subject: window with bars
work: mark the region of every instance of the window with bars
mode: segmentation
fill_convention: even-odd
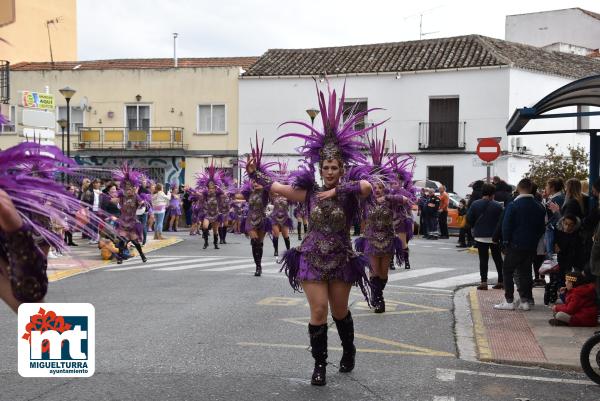
[[[226,126],[226,106],[223,104],[204,104],[198,106],[198,133],[226,133],[227,129]]]

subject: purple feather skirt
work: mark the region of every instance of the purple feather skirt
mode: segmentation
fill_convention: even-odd
[[[250,218],[245,218],[247,219],[242,220],[242,232],[249,233],[249,231],[253,230],[258,231],[262,231],[267,233],[271,232],[272,228],[271,220],[265,216],[258,225],[253,225],[250,220]]]
[[[414,226],[412,218],[405,217],[395,218],[394,224],[395,232],[398,233],[406,233],[407,239],[408,240],[412,239],[414,232]]]
[[[350,243],[346,243],[339,238],[332,238],[335,234],[326,235],[312,230],[300,246],[286,251],[283,258],[281,271],[285,272],[291,286],[296,291],[301,292],[301,284],[305,281],[340,281],[358,286],[363,294],[366,301],[370,306],[370,289],[368,276],[369,264],[368,259],[363,255],[352,252]],[[319,263],[318,259],[328,261],[325,263]]]
[[[137,220],[136,216],[122,216],[117,220],[116,227],[117,231],[119,235],[131,240],[135,241],[139,240],[143,238],[143,225]]]
[[[276,225],[280,225],[282,227],[287,227],[290,229],[294,228],[293,227],[293,223],[292,219],[288,216],[287,215],[283,218],[279,218],[271,217],[269,218],[271,227],[272,227]]]
[[[355,249],[358,252],[363,253],[367,256],[379,256],[394,255],[398,264],[402,264],[405,259],[405,252],[403,248],[403,244],[401,239],[395,236],[392,239],[389,244],[383,247],[375,246],[368,238],[361,236],[356,239],[354,243]]]
[[[168,207],[170,216],[181,216],[182,214],[180,203],[180,200],[177,198],[172,198]]]

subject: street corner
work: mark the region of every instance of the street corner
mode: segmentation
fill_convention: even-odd
[[[504,291],[479,291],[473,286],[457,292],[455,299],[456,334],[460,357],[467,360],[478,360],[482,362],[492,362],[520,366],[535,366],[554,369],[581,371],[579,356],[582,345],[594,332],[597,328],[571,327],[556,327],[548,325],[548,320],[552,318],[552,313],[549,308],[543,305],[536,305],[528,312],[519,310],[509,311],[494,310],[494,305],[502,302],[504,298]],[[543,299],[543,289],[538,288],[534,290],[534,299]],[[472,348],[466,343],[471,339]],[[466,332],[470,329],[471,333]]]
[[[102,260],[99,251],[94,247],[81,246],[78,250],[57,259],[53,259],[49,260],[47,273],[49,282],[54,282],[85,273],[115,264],[113,260]],[[183,241],[183,238],[170,237],[163,240],[149,240],[143,248],[144,253],[150,253],[169,246],[175,245]],[[132,251],[132,257],[137,256],[137,252]]]

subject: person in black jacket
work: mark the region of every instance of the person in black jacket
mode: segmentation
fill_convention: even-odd
[[[495,187],[494,200],[503,204],[504,208],[508,204],[510,199],[511,199],[513,190],[512,186],[508,184],[498,176],[494,176],[492,182]]]
[[[503,211],[502,204],[494,200],[495,188],[493,184],[484,184],[482,187],[482,198],[474,202],[469,209],[467,216],[467,222],[472,228],[473,236],[475,240],[479,255],[481,284],[476,288],[480,290],[487,290],[489,256],[490,250],[495,264],[498,275],[498,283],[492,288],[497,289],[503,289],[503,276],[502,272],[503,262],[499,244],[494,242],[492,238]]]
[[[494,308],[500,310],[515,310],[513,276],[515,272],[518,281],[517,286],[520,297],[520,303],[519,308],[526,311],[530,309],[530,304],[533,300],[532,289],[533,285],[532,274],[532,262],[537,250],[538,243],[545,230],[545,210],[539,201],[535,199],[533,192],[533,182],[526,178],[520,181],[517,187],[519,196],[506,207],[502,224],[502,236],[503,244],[506,254],[503,265],[503,272],[505,295],[505,302],[495,305]]]

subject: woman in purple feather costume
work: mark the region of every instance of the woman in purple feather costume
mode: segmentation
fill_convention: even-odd
[[[224,194],[221,188],[222,184],[222,173],[218,172],[212,161],[206,172],[197,175],[197,188],[201,192],[203,209],[201,213],[203,215],[202,228],[202,232],[204,240],[203,250],[208,247],[209,231],[212,227],[213,235],[213,244],[215,249],[219,249],[218,242],[219,239],[218,234],[219,227],[222,220],[222,216],[220,212],[220,207]]]
[[[285,243],[286,250],[290,249],[289,231],[293,224],[289,214],[289,202],[286,197],[280,195],[272,191],[271,198],[273,209],[269,217],[271,228],[272,238],[274,249],[274,256],[279,257],[278,248],[280,235],[282,235]],[[287,183],[287,179],[288,173],[286,163],[279,162],[279,182],[283,183]]]
[[[391,182],[390,191],[390,195],[403,197],[404,201],[398,204],[394,209],[394,226],[395,232],[402,244],[403,248],[401,255],[397,255],[397,262],[400,266],[403,261],[406,270],[411,268],[409,257],[409,249],[408,245],[413,236],[413,226],[412,205],[416,202],[415,189],[412,184],[413,171],[415,158],[413,156],[407,155],[402,157],[398,155],[394,158],[391,168],[394,174],[394,178]],[[390,265],[393,266],[393,260]]]
[[[231,197],[235,191],[233,189],[233,182],[232,178],[227,175],[223,174],[222,177],[223,193],[222,200],[219,207],[219,211],[222,217],[222,219],[219,228],[219,244],[226,244],[226,237],[228,229],[230,218]]]
[[[236,189],[233,196],[230,207],[229,217],[232,222],[232,226],[234,234],[240,234],[242,231],[242,224],[244,217],[244,208],[246,207],[247,203],[240,189]]]
[[[265,188],[258,178],[251,177],[242,188],[242,193],[247,202],[248,206],[247,216],[244,222],[244,229],[246,233],[250,238],[252,253],[256,268],[254,275],[258,278],[262,273],[262,261],[264,242],[264,238],[267,232],[271,232],[271,225],[265,211],[269,201],[269,190]],[[261,171],[261,175],[271,179],[272,173],[268,170],[276,163],[262,163],[262,150],[264,145],[259,144],[258,136],[256,133],[256,147],[251,146],[251,151],[252,155],[245,161],[253,160],[254,166],[258,166]]]
[[[308,220],[306,214],[305,205],[302,203],[297,203],[293,211],[294,216],[297,221],[297,230],[298,240],[301,241],[302,239],[302,228],[304,228],[305,235],[308,230]]]
[[[171,194],[171,198],[169,204],[169,212],[170,220],[166,231],[172,231],[176,232],[179,222],[180,216],[182,215],[181,204],[181,200],[177,183],[176,182],[171,184],[172,191]]]
[[[119,236],[132,243],[138,252],[138,253],[144,264],[147,260],[144,254],[140,242],[143,238],[143,228],[142,224],[137,217],[136,213],[139,208],[147,206],[147,202],[138,193],[138,189],[142,175],[140,172],[134,170],[125,162],[121,169],[113,171],[113,180],[121,182],[123,189],[119,195],[120,215],[116,223],[116,228]]]
[[[338,106],[335,91],[330,92],[327,100],[322,92],[317,90],[323,125],[323,133],[305,122],[291,122],[310,130],[310,134],[290,133],[277,138],[297,137],[304,140],[305,144],[298,149],[312,166],[317,164],[325,185],[319,188],[314,181],[314,168],[302,168],[292,175],[292,185],[284,185],[274,181],[260,170],[251,158],[247,163],[246,169],[250,177],[270,190],[282,195],[292,202],[305,202],[310,224],[308,233],[299,247],[286,252],[283,259],[283,267],[294,290],[303,290],[309,303],[311,315],[308,328],[313,357],[315,361],[311,385],[326,385],[327,335],[327,317],[329,304],[342,343],[343,351],[339,372],[351,372],[355,363],[354,329],[353,318],[347,306],[352,285],[359,285],[368,303],[369,289],[367,273],[368,265],[366,258],[353,252],[349,231],[358,209],[359,200],[369,198],[373,189],[367,180],[341,180],[349,164],[364,163],[366,159],[362,152],[365,146],[359,138],[379,124],[358,131],[354,131],[354,124],[372,110],[351,115],[342,125],[342,116],[345,96],[343,92]]]
[[[395,236],[393,220],[394,211],[406,201],[404,196],[386,193],[386,186],[395,178],[391,167],[394,163],[394,157],[386,156],[385,147],[387,133],[384,132],[383,140],[379,140],[376,135],[369,140],[369,149],[373,164],[369,167],[374,195],[374,200],[364,203],[364,212],[363,216],[364,226],[363,236],[359,237],[355,242],[356,250],[362,252],[369,257],[371,272],[370,276],[371,296],[371,304],[374,308],[375,313],[385,313],[385,304],[383,294],[388,278],[390,263],[394,255],[401,259],[403,246],[399,238]]]

